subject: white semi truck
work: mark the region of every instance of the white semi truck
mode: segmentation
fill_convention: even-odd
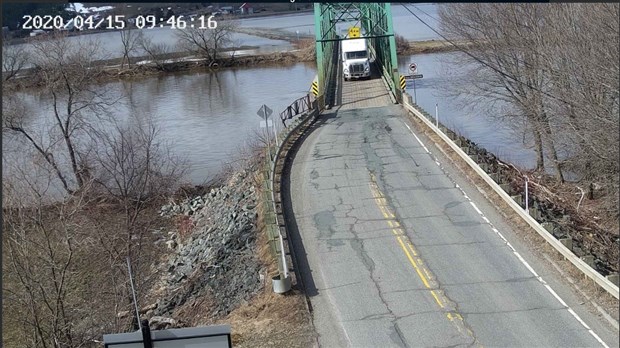
[[[369,54],[367,44],[367,40],[364,38],[357,38],[355,39],[341,40],[341,46],[343,70],[344,79],[347,81],[353,78],[369,78],[371,73],[370,70]]]

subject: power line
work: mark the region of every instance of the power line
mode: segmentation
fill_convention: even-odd
[[[472,58],[481,64],[489,68],[503,76],[508,78],[520,84],[524,85],[533,90],[535,90],[551,98],[562,102],[570,106],[574,106],[574,104],[557,97],[549,93],[539,89],[533,86],[528,83],[521,81],[513,76],[508,74],[489,64],[483,61],[469,52],[463,49],[458,45],[451,40],[446,37],[424,21],[417,15],[410,10],[405,4],[401,4],[404,8],[423,24],[433,31],[447,42],[452,45],[460,51],[464,53]],[[437,20],[431,16],[427,14],[430,17]]]
[[[430,18],[438,22],[439,22],[439,19],[431,15],[416,5],[411,5],[419,11],[421,12]]]

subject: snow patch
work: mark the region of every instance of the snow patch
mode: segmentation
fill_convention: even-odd
[[[67,11],[79,13],[94,13],[98,12],[111,10],[114,9],[114,6],[89,7],[85,7],[83,3],[69,3],[66,9]]]

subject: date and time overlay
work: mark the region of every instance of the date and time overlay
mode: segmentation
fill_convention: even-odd
[[[159,18],[154,15],[140,15],[134,18],[129,19],[122,15],[111,15],[100,17],[90,15],[86,16],[78,15],[66,20],[62,16],[41,15],[34,15],[36,16],[25,15],[22,27],[24,29],[57,30],[68,30],[72,29],[81,30],[103,29],[114,30],[123,30],[130,23],[138,29],[151,29],[168,27],[172,29],[217,29],[217,23],[213,15],[209,16],[204,15],[198,16],[172,16],[169,18]]]

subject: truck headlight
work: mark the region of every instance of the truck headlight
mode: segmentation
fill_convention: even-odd
[[[346,69],[343,70],[345,74],[348,74],[349,70],[348,72],[348,69],[344,68]]]

